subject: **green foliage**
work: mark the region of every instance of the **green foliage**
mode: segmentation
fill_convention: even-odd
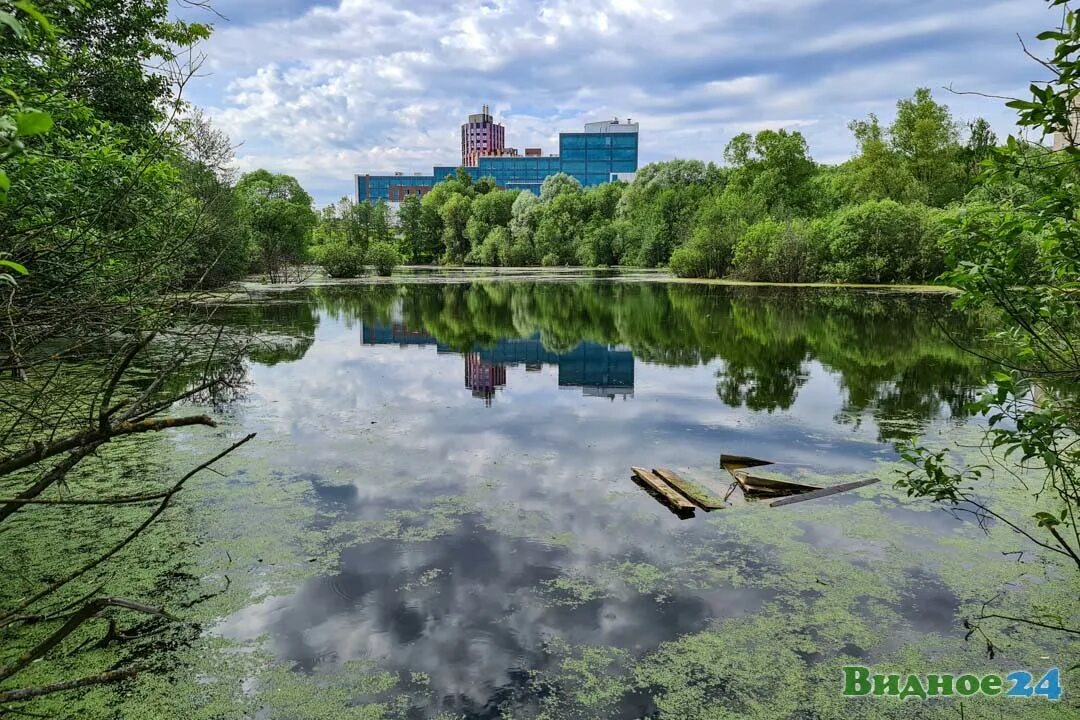
[[[825,264],[824,273],[830,279],[845,282],[861,282],[882,283],[911,281],[935,276],[943,269],[934,248],[937,241],[927,209],[917,205],[903,205],[892,200],[869,201],[843,210],[830,219],[828,230],[828,260]]]
[[[734,250],[730,235],[721,229],[712,234],[703,229],[695,232],[693,239],[678,248],[672,253],[669,264],[672,272],[681,277],[694,277],[717,278],[725,276],[730,267]]]
[[[380,241],[372,244],[368,252],[367,260],[369,264],[373,265],[376,271],[380,275],[387,276],[391,275],[394,268],[401,263],[401,257],[398,251],[391,243],[384,241]]]
[[[253,240],[258,252],[262,269],[270,276],[271,282],[279,279],[291,264],[297,264],[305,255],[310,234],[318,220],[311,206],[313,202],[294,177],[282,174],[274,174],[264,170],[258,170],[244,175],[236,185],[241,201],[241,216],[250,228]]]
[[[957,306],[990,314],[1002,329],[991,337],[998,352],[993,388],[972,406],[987,417],[986,445],[993,449],[994,462],[983,465],[958,464],[950,452],[913,445],[905,456],[914,466],[901,483],[910,494],[949,503],[965,502],[1002,521],[1031,541],[1037,552],[1080,572],[1080,453],[1075,442],[1080,430],[1075,398],[1080,376],[1080,360],[1075,352],[1080,343],[1080,309],[1075,300],[1080,284],[1080,198],[1075,189],[1080,178],[1080,148],[1076,143],[1075,112],[1080,94],[1080,18],[1064,0],[1049,0],[1048,4],[1061,11],[1062,25],[1038,37],[1054,46],[1051,56],[1040,63],[1053,75],[1048,82],[1031,84],[1029,100],[1014,100],[1007,104],[1018,111],[1018,125],[1035,137],[1056,135],[1061,148],[1054,152],[1011,136],[1003,147],[989,150],[985,128],[973,128],[968,160],[986,154],[984,179],[988,189],[980,195],[985,201],[944,218],[950,230],[947,246],[957,262],[943,277],[962,291]],[[1047,506],[1029,518],[1014,517],[1008,507],[990,506],[981,494],[983,483],[995,473],[1019,480],[1016,470],[1040,473],[1042,484],[1022,486]],[[1069,619],[1042,615],[1035,607],[1027,619],[1053,629]]]
[[[752,137],[745,133],[733,138],[725,150],[725,158],[734,168],[727,186],[733,191],[761,198],[770,214],[779,217],[799,215],[810,207],[809,182],[815,170],[806,141],[800,132],[765,130]]]
[[[539,195],[497,189],[486,178],[474,183],[464,169],[439,184],[420,200],[407,199],[400,210],[402,249],[414,261],[495,265],[559,265],[668,267],[679,276],[790,282],[831,281],[874,283],[933,281],[950,257],[942,242],[941,216],[955,211],[930,211],[959,199],[971,189],[983,161],[991,152],[995,139],[984,119],[967,123],[966,142],[948,107],[934,101],[928,90],[918,88],[912,98],[899,100],[895,122],[884,127],[875,115],[849,125],[860,149],[856,157],[840,166],[820,166],[812,160],[803,134],[782,129],[735,136],[724,150],[728,167],[682,159],[645,165],[628,185],[616,182],[583,189],[576,179],[562,172],[546,179]],[[1015,192],[1028,192],[1027,177],[1016,184]],[[491,233],[503,227],[509,235]]]
[[[770,219],[765,219],[751,226],[735,245],[733,262],[735,276],[740,278],[776,282],[814,282],[822,279],[824,259],[828,256],[827,235],[827,223],[821,220],[809,221],[799,219],[782,222]]]
[[[335,278],[350,278],[357,277],[363,274],[365,259],[363,251],[355,245],[340,241],[339,240],[311,247],[311,254],[313,259],[317,264],[321,265],[329,276]]]
[[[466,231],[469,222],[472,202],[470,196],[459,194],[453,194],[439,209],[439,216],[442,222],[442,240],[444,248],[443,262],[449,264],[458,264],[462,262],[471,248]]]
[[[545,179],[541,186],[540,199],[542,203],[547,203],[563,193],[576,193],[582,190],[581,184],[573,177],[565,173],[560,172]]]
[[[494,227],[477,250],[477,259],[481,265],[491,266],[508,265],[512,255],[510,234],[506,227]]]

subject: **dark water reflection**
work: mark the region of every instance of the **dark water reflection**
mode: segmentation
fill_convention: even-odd
[[[314,288],[223,310],[226,318],[290,340],[252,355],[250,399],[237,412],[238,421],[273,439],[264,451],[279,473],[307,486],[326,517],[374,524],[398,516],[396,532],[361,538],[342,552],[337,573],[305,582],[293,595],[271,597],[227,619],[220,631],[235,638],[270,636],[275,651],[301,671],[361,657],[393,672],[428,674],[431,702],[414,710],[423,718],[447,711],[479,719],[540,702],[527,678],[552,666],[551,640],[623,649],[635,656],[717,620],[753,613],[774,595],[768,588],[695,581],[718,557],[744,575],[768,573],[770,557],[747,552],[706,522],[681,522],[628,482],[629,465],[669,466],[719,484],[718,454],[727,451],[810,465],[822,472],[855,472],[895,455],[891,441],[960,421],[984,370],[949,339],[973,335],[974,329],[949,313],[945,297],[882,292],[766,289],[596,281],[378,285]],[[911,577],[907,607],[921,632],[948,629],[955,614],[956,598],[929,577]],[[479,493],[488,512],[463,511],[432,537],[404,537],[430,522],[431,501]],[[641,717],[653,712],[648,696],[628,692],[612,717]],[[805,542],[831,551],[847,542],[828,529],[805,523]]]

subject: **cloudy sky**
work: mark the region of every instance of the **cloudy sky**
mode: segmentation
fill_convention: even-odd
[[[239,144],[238,165],[244,170],[260,167],[296,175],[321,205],[351,192],[354,173],[430,171],[432,164],[452,164],[460,159],[459,123],[486,102],[507,129],[507,145],[557,151],[557,132],[578,129],[585,121],[628,116],[641,123],[641,163],[678,157],[720,161],[726,143],[739,132],[782,127],[803,132],[817,161],[836,162],[848,158],[854,146],[846,123],[871,112],[890,119],[897,99],[927,85],[963,120],[984,115],[1002,136],[1012,130],[1012,114],[997,101],[951,94],[944,88],[1014,96],[1041,74],[1023,55],[1016,34],[1028,40],[1055,20],[1041,0],[495,0],[348,0],[320,3],[309,0],[215,0],[218,16],[199,11],[182,11],[216,26],[214,36],[204,47],[203,76],[189,94]]]

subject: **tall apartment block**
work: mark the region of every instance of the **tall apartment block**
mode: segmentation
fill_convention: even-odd
[[[483,155],[498,155],[505,150],[505,127],[494,122],[487,105],[483,105],[482,113],[469,115],[466,123],[461,126],[461,165],[465,167],[476,166],[479,157]]]
[[[639,126],[631,121],[617,119],[587,123],[581,132],[559,133],[559,154],[544,155],[541,148],[526,148],[520,156],[516,149],[505,147],[505,128],[495,123],[486,104],[480,113],[471,115],[461,129],[461,167],[475,180],[490,176],[499,188],[527,190],[538,195],[543,181],[551,175],[564,171],[587,187],[617,180],[632,180],[638,166]],[[397,203],[412,195],[423,196],[436,184],[455,174],[459,166],[435,166],[431,174],[359,174],[355,176],[357,201],[375,203],[381,200],[390,203]]]

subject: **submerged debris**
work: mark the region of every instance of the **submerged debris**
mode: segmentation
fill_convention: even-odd
[[[668,468],[655,468],[651,470],[638,466],[630,467],[636,482],[683,519],[693,517],[696,507],[708,512],[727,507],[727,501],[736,488],[740,488],[746,501],[777,497],[769,507],[777,507],[829,496],[877,483],[877,479],[862,480],[824,488],[792,481],[789,477],[798,476],[803,469],[797,466],[778,464],[752,457],[721,454],[720,464],[735,479],[722,501]],[[747,468],[764,468],[750,472]]]
[[[874,484],[880,481],[875,478],[847,483],[827,488],[824,488],[777,500],[770,503],[770,507],[778,507],[828,496]]]

